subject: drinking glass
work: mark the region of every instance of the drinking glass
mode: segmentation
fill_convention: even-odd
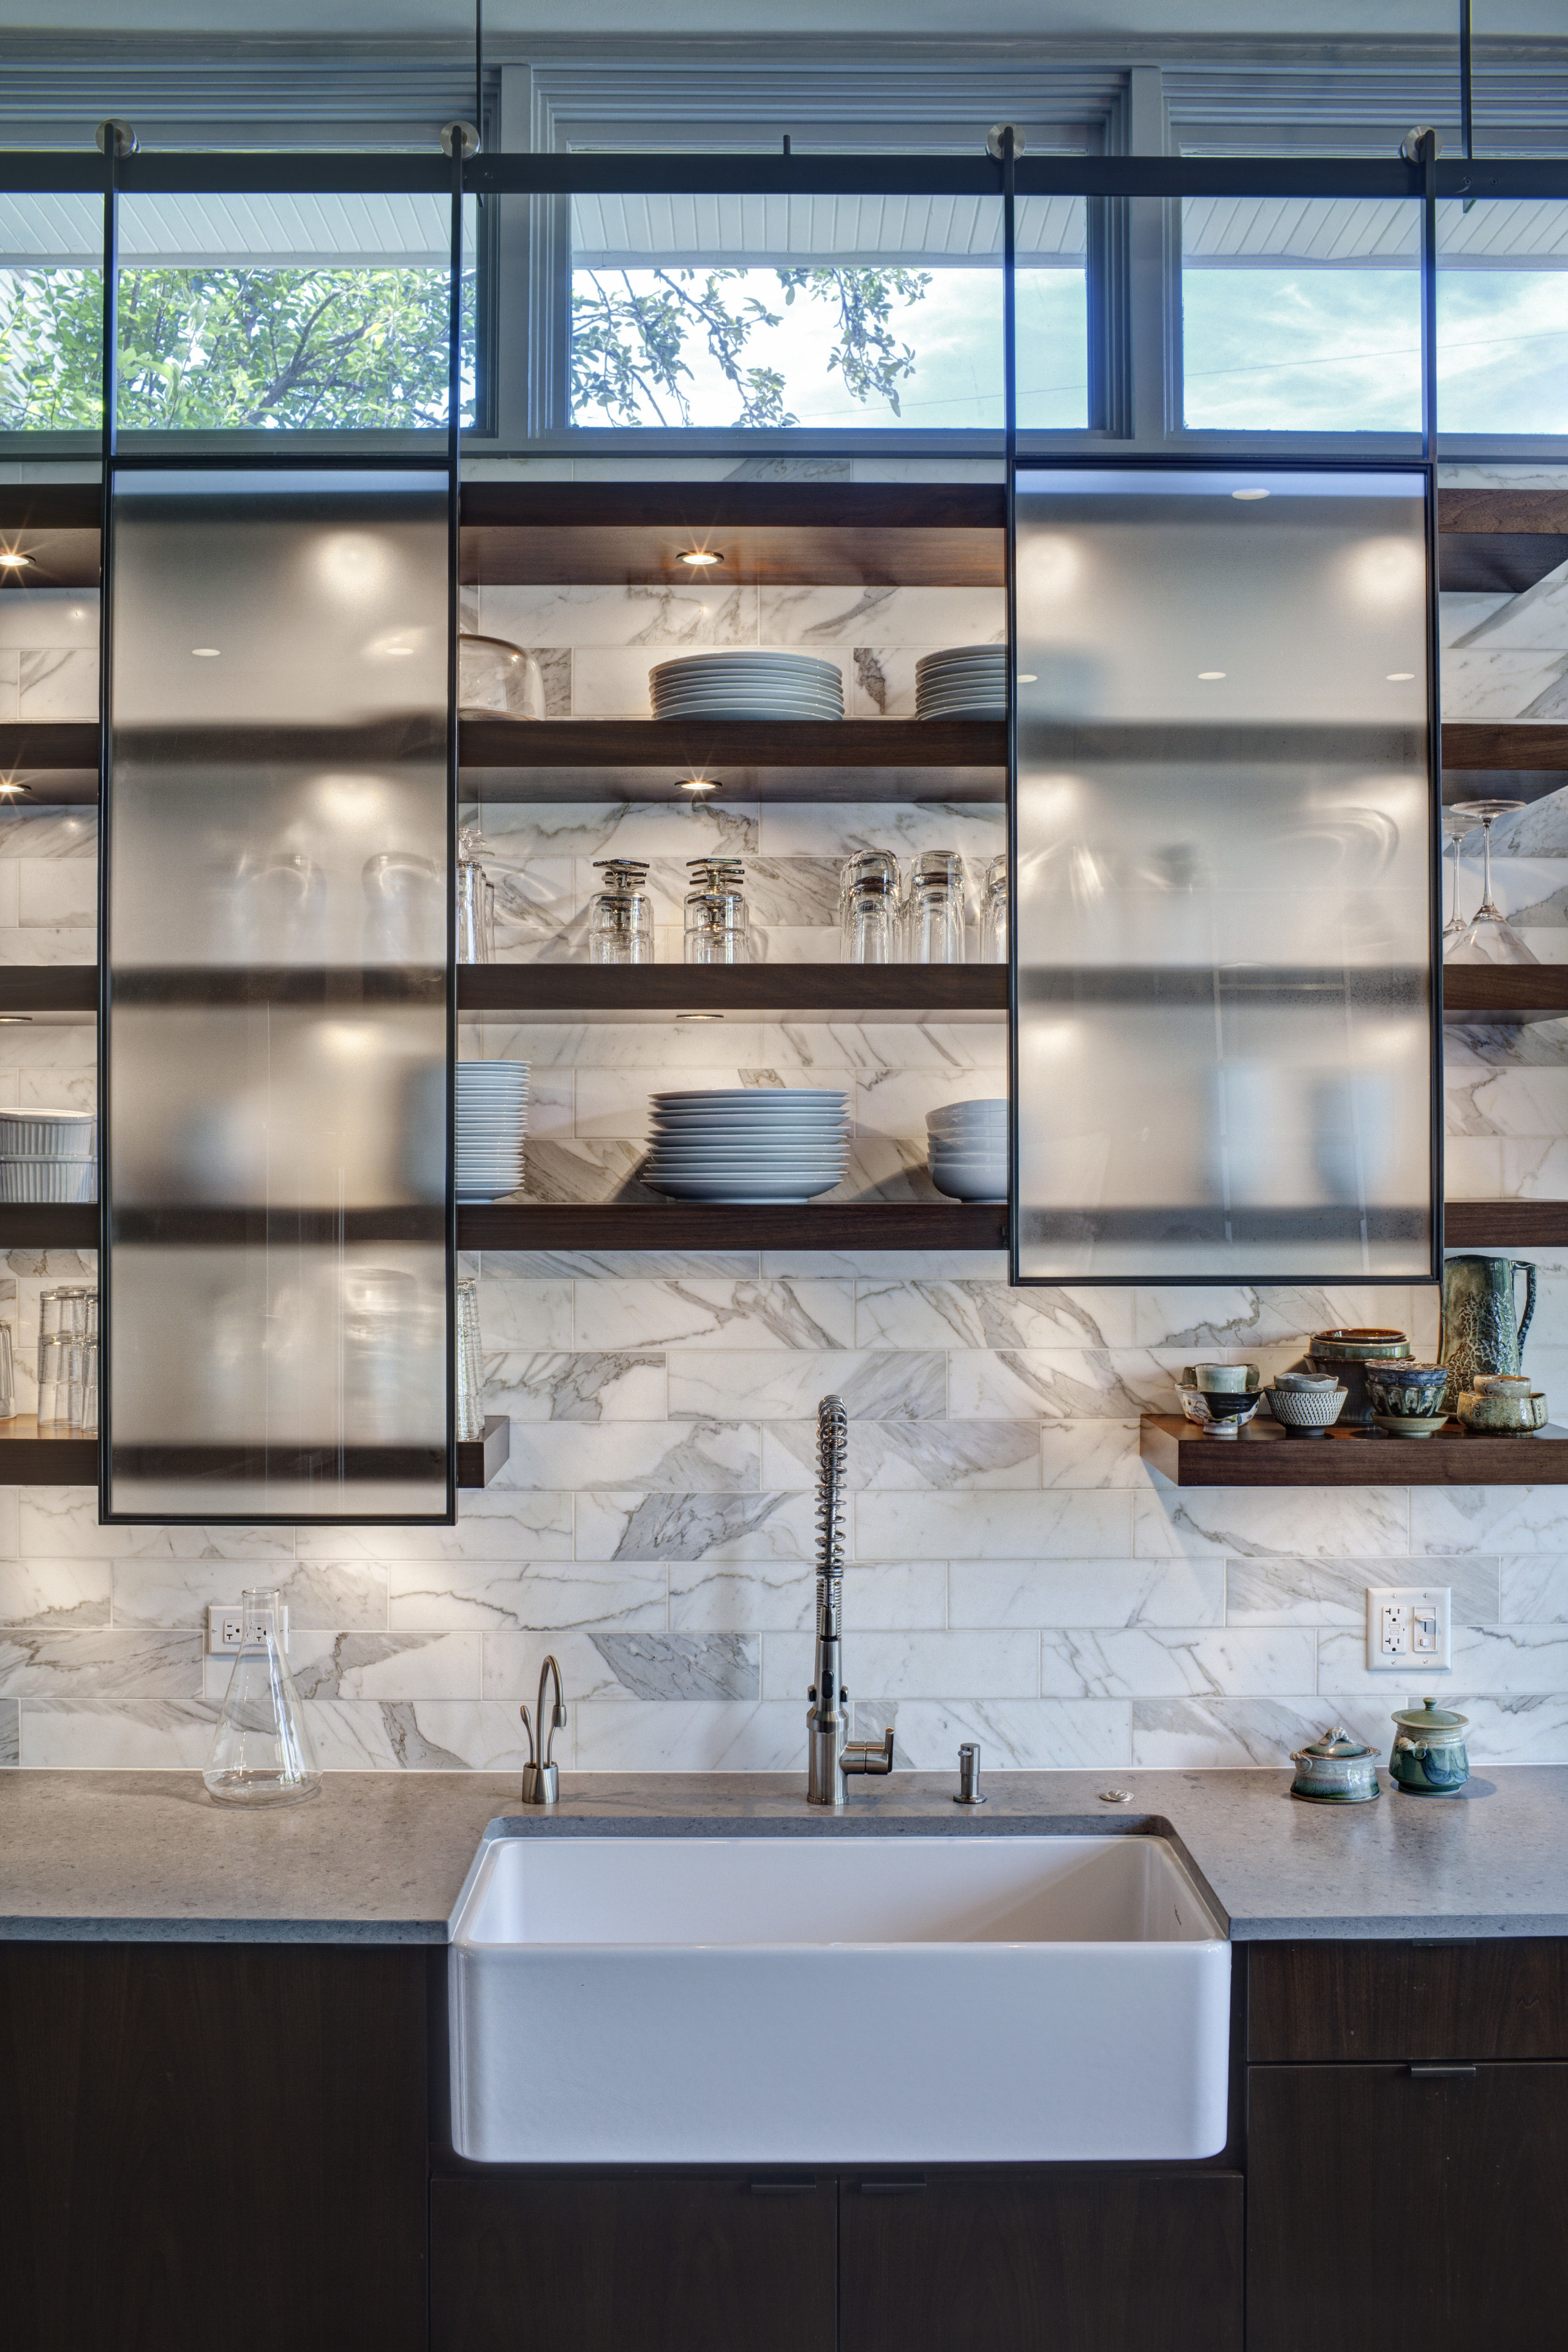
[[[1443,828],[1446,838],[1445,856],[1449,866],[1448,914],[1441,935],[1445,943],[1456,938],[1467,928],[1459,910],[1459,896],[1462,840],[1474,825],[1473,818],[1450,806],[1443,810]],[[1443,953],[1447,954],[1448,949],[1446,943]]]
[[[689,964],[730,965],[751,961],[752,953],[748,910],[742,891],[743,867],[740,860],[718,856],[687,860],[693,885],[685,900],[684,958]]]
[[[907,898],[904,923],[905,961],[914,963],[959,963],[964,961],[964,884],[962,859],[954,853],[928,850],[914,859]]]
[[[458,835],[456,871],[458,950],[458,962],[467,964],[488,962],[494,959],[494,890],[482,860],[489,848],[474,825],[467,824]]]
[[[981,961],[1005,964],[1008,955],[1008,911],[1009,906],[1007,860],[1005,853],[994,857],[987,869],[985,890],[981,910]]]
[[[222,1801],[256,1805],[291,1802],[314,1795],[321,1788],[321,1778],[299,1696],[279,1636],[279,1592],[276,1589],[254,1588],[242,1591],[242,1639],[203,1775],[208,1792]]]
[[[62,1417],[68,1427],[87,1433],[96,1433],[99,1420],[99,1343],[96,1338],[72,1338],[66,1345],[68,1373],[67,1410]]]
[[[405,852],[383,852],[365,861],[362,880],[365,903],[364,950],[366,962],[430,964],[444,962],[446,953],[439,877],[432,861]]]
[[[626,859],[595,860],[595,868],[605,876],[605,887],[591,899],[589,927],[590,961],[595,964],[622,966],[649,964],[656,961],[652,902],[642,888],[649,870],[647,862]]]
[[[40,1337],[37,1351],[37,1420],[40,1427],[68,1423],[69,1414],[71,1338],[58,1331]]]
[[[14,1417],[16,1411],[15,1366],[12,1332],[9,1324],[0,1323],[0,1421]]]
[[[463,1276],[457,1285],[457,1392],[456,1404],[457,1437],[463,1442],[479,1439],[483,1436],[484,1411],[484,1381],[479,1313],[479,1286],[476,1279]]]
[[[1500,815],[1515,813],[1528,803],[1521,800],[1495,798],[1452,804],[1456,815],[1466,817],[1481,827],[1483,845],[1483,896],[1476,913],[1446,950],[1447,961],[1506,965],[1533,964],[1539,961],[1493,902],[1490,861],[1490,833],[1493,823]]]
[[[897,858],[883,851],[867,851],[850,857],[841,868],[840,887],[841,953],[844,961],[865,964],[891,964],[900,960],[901,903]]]

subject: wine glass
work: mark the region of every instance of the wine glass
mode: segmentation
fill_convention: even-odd
[[[1445,856],[1449,866],[1449,912],[1441,933],[1445,957],[1449,953],[1448,943],[1465,930],[1466,923],[1459,910],[1459,894],[1462,840],[1474,828],[1474,818],[1448,806],[1442,811],[1443,828],[1446,838]]]
[[[1480,824],[1483,836],[1483,897],[1475,915],[1455,940],[1447,953],[1447,961],[1502,965],[1533,964],[1539,961],[1495,905],[1492,898],[1490,862],[1490,828],[1499,816],[1514,813],[1527,804],[1519,799],[1486,799],[1454,804],[1455,814]]]

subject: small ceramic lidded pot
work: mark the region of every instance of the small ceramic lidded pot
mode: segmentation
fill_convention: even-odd
[[[1394,1738],[1388,1769],[1395,1783],[1404,1792],[1427,1796],[1453,1795],[1469,1778],[1468,1761],[1463,1736],[1468,1718],[1438,1707],[1434,1699],[1426,1697],[1419,1707],[1394,1711],[1393,1719],[1400,1728]]]
[[[1346,1804],[1368,1802],[1380,1795],[1375,1752],[1342,1726],[1336,1726],[1290,1757],[1296,1769],[1290,1796],[1315,1802]]]

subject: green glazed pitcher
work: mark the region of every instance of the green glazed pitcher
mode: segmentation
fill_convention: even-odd
[[[1537,1301],[1537,1272],[1533,1263],[1478,1255],[1458,1255],[1448,1257],[1444,1267],[1439,1361],[1451,1368],[1445,1409],[1455,1412],[1460,1392],[1474,1388],[1476,1373],[1519,1373],[1524,1342]],[[1523,1319],[1515,1320],[1515,1276],[1521,1269],[1528,1277]]]

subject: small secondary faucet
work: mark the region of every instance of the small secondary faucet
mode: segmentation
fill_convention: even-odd
[[[842,1491],[847,1462],[847,1415],[841,1397],[830,1394],[818,1403],[818,1433],[816,1627],[814,1682],[808,1692],[808,1803],[840,1809],[846,1801],[847,1775],[886,1775],[893,1769],[894,1731],[889,1726],[881,1742],[853,1742],[847,1739],[846,1692],[840,1678],[840,1631],[844,1538]]]
[[[553,1733],[567,1723],[567,1712],[559,1665],[553,1654],[549,1654],[542,1668],[537,1700],[539,1749],[536,1757],[534,1730],[526,1704],[520,1706],[520,1716],[529,1741],[529,1760],[523,1769],[521,1796],[524,1804],[552,1806],[558,1801],[558,1768],[552,1759]],[[547,1728],[545,1708],[547,1686],[553,1676],[555,1699]]]

